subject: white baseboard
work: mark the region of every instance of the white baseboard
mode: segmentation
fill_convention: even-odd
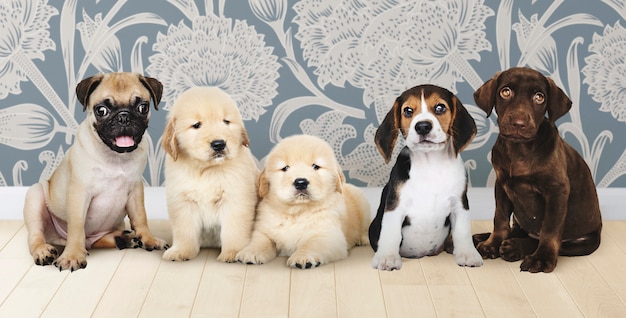
[[[626,220],[626,214],[624,211],[624,198],[626,195],[626,188],[598,188],[598,194],[600,202],[602,214],[604,220]],[[23,219],[22,211],[24,204],[24,199],[27,187],[0,187],[0,219],[11,220],[16,220]],[[493,188],[471,188],[467,190],[472,219],[477,220],[485,220],[492,219],[495,207],[493,191]],[[165,191],[164,187],[147,187],[145,190],[145,203],[148,216],[149,219],[168,219]],[[370,202],[373,216],[375,214],[380,200],[381,188],[363,188]]]

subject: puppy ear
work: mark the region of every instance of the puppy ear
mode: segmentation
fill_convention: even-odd
[[[346,181],[345,176],[343,172],[343,170],[339,164],[337,164],[337,170],[336,185],[336,189],[339,194],[343,193],[343,187]]]
[[[386,164],[390,161],[392,154],[394,148],[398,137],[400,126],[399,107],[400,109],[400,97],[397,97],[391,109],[387,114],[376,131],[375,138],[375,143],[379,152],[384,157]]]
[[[162,147],[166,152],[171,155],[174,161],[176,161],[178,157],[178,144],[176,140],[175,127],[174,123],[176,119],[172,118],[167,121],[162,137],[162,142],[161,140]]]
[[[101,82],[104,76],[102,73],[97,75],[83,79],[76,87],[76,93],[78,100],[83,106],[83,112],[87,109],[89,101],[89,97],[91,94],[97,87]]]
[[[483,110],[487,115],[489,117],[493,109],[495,102],[495,97],[497,86],[498,78],[501,72],[497,72],[491,79],[487,81],[480,87],[475,91],[473,96],[477,106]]]
[[[269,182],[266,176],[266,172],[264,168],[260,173],[259,178],[258,193],[258,197],[261,198],[266,197],[269,192]]]
[[[548,102],[547,108],[548,116],[549,120],[553,123],[558,119],[567,113],[571,108],[572,102],[568,96],[564,93],[562,89],[557,86],[551,78],[547,77],[546,78],[549,84],[549,95],[547,96]]]
[[[139,74],[138,77],[143,86],[149,91],[154,104],[155,110],[158,110],[158,105],[161,99],[163,90],[163,86],[161,82],[154,78],[149,77],[145,77]]]
[[[477,132],[477,128],[474,119],[456,96],[453,96],[452,100],[454,105],[455,113],[452,126],[453,146],[454,146],[455,154],[459,154],[466,146],[470,144]]]
[[[250,141],[249,142],[249,137],[247,133],[247,131],[243,125],[241,130],[242,138],[242,145],[245,147],[249,147]]]

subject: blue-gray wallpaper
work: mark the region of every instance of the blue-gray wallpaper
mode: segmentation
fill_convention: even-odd
[[[330,143],[350,182],[362,186],[381,186],[386,181],[393,162],[386,166],[373,141],[374,132],[398,95],[409,87],[426,83],[438,84],[455,92],[474,117],[480,131],[463,155],[472,187],[493,186],[494,177],[488,156],[498,131],[495,114],[488,118],[474,104],[472,93],[496,72],[514,66],[530,66],[551,77],[573,100],[572,111],[557,122],[562,136],[584,156],[599,187],[626,187],[626,5],[624,0],[565,1],[459,0],[432,1],[398,0],[205,0],[100,1],[96,0],[0,0],[0,186],[25,186],[48,178],[74,140],[74,131],[85,116],[74,94],[76,83],[99,72],[132,71],[159,79],[165,85],[160,110],[152,113],[149,131],[152,146],[144,176],[147,186],[162,186],[164,153],[159,144],[168,108],[182,91],[195,86],[219,86],[234,97],[243,116],[251,139],[251,149],[261,165],[272,146],[286,136],[302,133],[318,135]]]

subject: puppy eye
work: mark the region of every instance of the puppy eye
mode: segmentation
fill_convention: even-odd
[[[435,114],[440,115],[444,114],[445,113],[447,109],[445,105],[441,103],[435,105],[434,110]]]
[[[500,95],[503,99],[507,99],[511,97],[512,95],[512,90],[508,87],[503,87],[500,91]]]
[[[97,117],[105,117],[109,115],[110,114],[110,110],[105,106],[101,105],[95,107],[94,111]]]
[[[534,102],[537,104],[543,104],[545,100],[545,95],[543,93],[539,92],[536,92],[534,96]]]
[[[202,125],[201,122],[197,122],[195,123],[191,126],[191,127],[195,129],[199,129]]]
[[[316,164],[312,164],[312,168],[315,170],[319,170],[321,167],[320,166]]]
[[[224,119],[223,122],[227,125],[228,125],[232,122],[230,120],[226,119]]]
[[[285,172],[291,167],[287,166],[283,166],[285,167],[281,168],[281,171]]]
[[[415,111],[411,108],[409,107],[405,107],[407,108],[404,108],[403,113],[405,117],[412,117],[414,112]]]
[[[140,103],[137,107],[137,112],[144,115],[148,113],[149,111],[149,104],[147,103]]]

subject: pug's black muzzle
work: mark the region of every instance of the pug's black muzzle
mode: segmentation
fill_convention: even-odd
[[[110,109],[110,113],[105,116],[99,116],[96,113],[96,122],[94,126],[101,140],[112,150],[119,153],[131,152],[135,150],[138,146],[148,125],[148,116],[134,111],[132,107],[123,107],[125,108]]]

